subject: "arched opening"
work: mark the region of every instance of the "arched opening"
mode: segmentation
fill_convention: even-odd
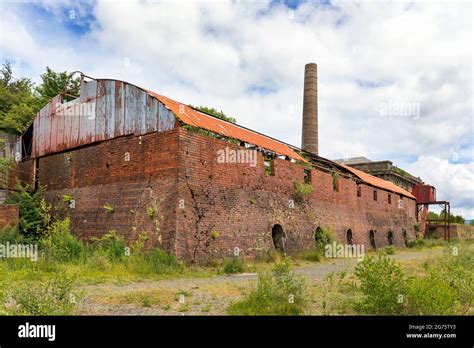
[[[394,239],[393,232],[391,231],[389,231],[387,235],[388,244],[391,245],[393,245],[394,241]]]
[[[353,240],[352,231],[351,229],[348,229],[346,233],[346,236],[347,244],[351,245],[353,244]]]
[[[402,235],[403,235],[404,243],[405,247],[408,247],[408,240],[407,231],[405,230],[403,230]]]
[[[376,249],[375,234],[376,233],[372,230],[370,230],[369,234],[369,238],[371,246],[374,249]]]
[[[277,224],[273,226],[272,231],[272,238],[274,246],[276,251],[280,252],[284,252],[284,235],[282,226],[278,224]]]

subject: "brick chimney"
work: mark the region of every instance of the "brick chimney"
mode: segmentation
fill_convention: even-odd
[[[302,140],[302,149],[312,153],[318,155],[318,111],[317,88],[317,65],[314,63],[309,63],[305,65],[304,87],[303,110]]]

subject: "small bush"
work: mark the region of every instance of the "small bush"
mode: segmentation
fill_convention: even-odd
[[[324,251],[325,246],[333,243],[335,239],[334,234],[332,227],[328,227],[326,228],[318,228],[315,235],[316,243],[318,250]]]
[[[246,270],[246,266],[243,259],[240,257],[233,256],[235,257],[229,258],[224,260],[222,267],[222,272],[226,274],[231,274],[242,273]]]
[[[407,246],[409,247],[407,248],[413,248],[417,249],[421,248],[425,246],[425,240],[423,239],[416,239],[408,242]]]
[[[404,305],[400,298],[406,294],[406,281],[400,267],[389,257],[379,254],[377,258],[371,256],[365,257],[363,261],[358,264],[354,273],[360,281],[360,288],[363,294],[365,295],[363,299],[355,303],[355,309],[369,314],[384,315],[399,315],[403,310]]]
[[[407,307],[406,312],[411,315],[451,315],[456,314],[458,305],[456,290],[447,283],[443,282],[441,275],[433,271],[429,271],[425,277],[419,278],[413,278],[408,282],[407,297]]]
[[[19,222],[19,232],[25,237],[29,239],[36,240],[42,236],[42,232],[45,231],[51,220],[50,214],[49,214],[51,207],[46,204],[43,197],[43,192],[41,188],[35,192],[30,192],[32,189],[31,185],[22,186],[17,184],[16,188],[6,200],[6,204],[15,204],[19,205],[19,213],[20,217]]]
[[[394,255],[396,252],[396,250],[394,246],[392,245],[390,246],[388,246],[383,249],[384,253],[387,255]]]
[[[54,279],[50,280],[46,283],[35,283],[29,282],[22,285],[8,294],[7,297],[9,299],[6,310],[9,313],[15,315],[68,315],[72,314],[82,295],[72,292],[73,286],[73,278],[68,276],[59,274]]]
[[[300,315],[304,313],[304,307],[306,303],[306,288],[304,278],[295,274],[290,272],[288,260],[283,260],[275,265],[271,273],[260,273],[257,286],[243,299],[230,305],[228,309],[228,313],[234,315]]]
[[[296,181],[293,183],[295,192],[295,198],[300,201],[304,199],[304,198],[308,196],[313,192],[313,188],[311,184],[301,183],[297,181]]]
[[[21,235],[19,230],[17,226],[8,226],[1,229],[0,230],[0,244],[6,244],[7,242],[11,244],[21,244],[23,240],[23,236]]]
[[[70,233],[70,221],[68,217],[64,220],[60,221],[55,221],[50,227],[47,232],[46,237],[41,240],[41,246],[44,251],[46,256],[58,261],[66,262],[80,259],[84,253],[84,244]]]
[[[117,235],[115,230],[111,230],[100,238],[94,238],[90,239],[95,243],[96,252],[99,248],[107,255],[110,261],[114,262],[123,260],[126,255],[127,246],[125,242],[121,236]]]

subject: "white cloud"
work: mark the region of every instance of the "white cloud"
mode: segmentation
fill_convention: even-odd
[[[319,78],[320,154],[332,159],[362,155],[376,160],[389,159],[435,185],[439,181],[420,165],[423,158],[436,158],[443,163],[457,154],[459,160],[467,166],[472,164],[473,130],[472,75],[472,3],[452,3],[362,2],[334,1],[332,6],[323,6],[313,2],[305,2],[293,11],[280,4],[269,6],[269,2],[99,2],[86,4],[77,10],[83,21],[89,23],[91,12],[95,18],[90,27],[91,31],[80,37],[58,29],[58,25],[67,25],[63,11],[74,6],[69,1],[40,2],[57,22],[48,32],[43,25],[37,30],[34,14],[27,15],[15,6],[9,7],[2,18],[2,38],[0,44],[3,57],[16,57],[24,61],[30,75],[39,76],[47,64],[56,70],[81,70],[88,75],[121,79],[137,84],[186,103],[213,106],[237,118],[239,123],[295,145],[300,145],[304,63],[317,61]],[[381,117],[380,105],[389,101],[400,103],[420,103],[420,117]],[[446,195],[472,209],[474,205],[466,199],[451,195],[448,185],[438,191],[440,200]],[[418,163],[409,164],[420,156]],[[258,90],[268,90],[263,96]]]

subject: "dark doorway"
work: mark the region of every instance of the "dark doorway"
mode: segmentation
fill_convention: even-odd
[[[278,224],[277,224],[273,226],[272,231],[272,237],[274,246],[276,251],[284,253],[284,235],[282,226]]]
[[[404,243],[405,247],[408,247],[408,239],[406,230],[403,230],[402,236],[403,234]]]
[[[369,234],[369,238],[371,246],[374,249],[376,249],[375,234],[376,233],[372,230],[370,230]]]
[[[394,241],[394,239],[393,232],[391,231],[389,231],[387,236],[388,242],[389,245],[393,245]]]
[[[353,240],[352,231],[351,229],[348,229],[346,233],[346,236],[347,242],[350,246],[351,245],[353,244]]]

